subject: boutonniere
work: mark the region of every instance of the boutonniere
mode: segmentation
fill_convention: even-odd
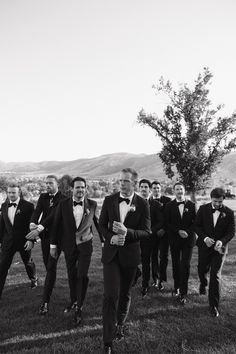
[[[16,215],[20,214],[22,212],[20,211],[22,210],[18,209],[15,214]]]
[[[226,213],[224,212],[223,212],[220,214],[221,218],[225,218],[226,217]]]
[[[190,210],[188,208],[184,208],[184,212],[188,212]]]
[[[131,212],[135,212],[136,208],[136,206],[132,204],[130,207],[129,211]]]
[[[87,207],[85,210],[85,215],[89,215],[90,213],[90,211]]]
[[[53,200],[50,200],[49,205],[49,207],[52,207],[53,205]]]

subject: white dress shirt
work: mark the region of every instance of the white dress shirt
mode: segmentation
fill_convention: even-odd
[[[74,206],[73,204],[73,213],[75,220],[76,224],[76,228],[78,228],[81,222],[83,215],[84,211],[84,200],[79,201],[83,203],[82,207],[81,205],[78,205]],[[73,199],[73,202],[78,202]]]
[[[120,221],[123,223],[124,223],[124,221],[130,209],[132,198],[133,200],[134,193],[129,197],[123,196],[120,192],[120,197],[123,198],[129,199],[129,204],[126,203],[126,201],[121,201],[123,202],[119,203]]]
[[[18,204],[19,204],[20,198],[19,196],[18,199],[15,201],[14,202],[10,201],[8,202],[17,204],[16,207],[14,206],[9,207],[8,210],[8,217],[12,225],[13,225],[16,212]]]

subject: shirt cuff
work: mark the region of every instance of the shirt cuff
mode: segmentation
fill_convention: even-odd
[[[44,230],[44,226],[40,224],[37,226],[37,230],[40,232],[42,232]]]
[[[209,237],[205,237],[204,240],[205,244],[206,243],[206,239]]]
[[[50,243],[50,248],[53,249],[57,248],[57,245],[51,244]]]

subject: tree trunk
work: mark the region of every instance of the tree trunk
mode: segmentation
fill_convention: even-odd
[[[193,203],[196,203],[196,192],[194,191],[190,191],[190,198]]]

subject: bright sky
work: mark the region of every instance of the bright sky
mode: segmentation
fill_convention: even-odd
[[[152,130],[137,125],[136,118],[139,111],[142,107],[149,112],[159,112],[163,104],[163,99],[158,99],[152,87],[162,75],[176,84],[183,82],[192,83],[205,66],[209,67],[214,76],[211,88],[211,97],[213,104],[224,103],[226,107],[225,113],[230,114],[236,109],[235,91],[236,75],[236,48],[235,44],[236,22],[236,0],[78,0],[0,0],[0,122],[1,132],[0,141],[1,161],[10,161],[70,160],[110,153],[124,151],[136,153],[157,153],[160,149],[160,143]]]

